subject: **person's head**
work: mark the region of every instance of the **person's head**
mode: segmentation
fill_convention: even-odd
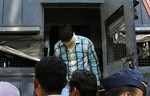
[[[144,92],[140,89],[136,87],[132,86],[119,86],[121,87],[117,87],[112,89],[105,94],[105,96],[144,96],[143,93]]]
[[[12,84],[8,82],[0,81],[0,96],[20,96],[20,93],[16,86],[15,86]]]
[[[44,93],[49,94],[58,93],[56,94],[61,94],[61,92],[63,88],[66,84],[66,78],[67,70],[66,65],[63,60],[57,57],[53,56],[47,56],[49,57],[45,57],[39,61],[36,65],[35,70],[35,89],[37,88],[41,88]]]
[[[97,80],[95,75],[93,75],[95,74],[91,72],[86,70],[77,70],[73,72],[71,79],[69,82],[70,88],[70,96],[96,96],[97,90]]]
[[[72,39],[74,32],[73,34],[73,30],[70,24],[63,24],[59,26],[59,37],[62,42],[68,42]]]
[[[147,81],[139,71],[135,69],[130,69],[128,70],[124,70],[117,73],[111,75],[105,78],[102,83],[105,89],[105,91],[106,95],[104,96],[144,96],[145,93],[146,95]]]
[[[60,25],[59,28],[59,37],[62,42],[67,48],[71,53],[74,48],[76,44],[76,36],[72,29],[71,25],[67,24],[62,24],[64,25]]]

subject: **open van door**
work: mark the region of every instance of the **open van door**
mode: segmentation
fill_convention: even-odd
[[[137,50],[135,34],[134,23],[133,1],[131,0],[105,0],[105,2],[101,4],[101,15],[102,33],[102,41],[103,59],[103,73],[104,77],[105,77],[121,70],[123,70],[131,68],[136,68],[137,66]]]

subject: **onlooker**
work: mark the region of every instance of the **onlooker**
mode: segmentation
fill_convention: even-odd
[[[97,92],[97,83],[96,76],[91,72],[87,70],[83,69],[84,70],[77,70],[73,72],[72,77],[69,82],[70,88],[70,96],[96,96]]]
[[[67,82],[66,78],[67,70],[65,62],[61,59],[57,57],[53,56],[47,56],[49,57],[45,57],[39,61],[36,65],[35,70],[35,76],[34,83],[35,89],[37,96],[52,96],[50,95],[56,96],[60,96],[61,92],[63,88],[66,84]]]
[[[0,81],[0,96],[20,96],[20,93],[16,86],[15,86],[12,84],[8,82]]]
[[[71,26],[72,25],[66,24],[62,24],[64,25],[60,25],[59,30],[59,35],[60,41],[59,41],[55,44],[54,51],[55,56],[60,57],[64,60],[67,65],[67,79],[70,80],[72,73],[76,70],[84,69],[92,71],[96,76],[97,78],[97,84],[100,85],[99,81],[100,77],[99,79],[100,74],[99,63],[95,50],[93,43],[87,38],[82,36],[76,35]],[[62,94],[63,96],[69,96],[68,89],[69,91],[69,87],[67,86],[63,89]],[[65,95],[63,95],[64,93]]]
[[[146,94],[147,82],[145,78],[143,76],[139,71],[135,69],[130,69],[132,70],[127,70],[121,71],[110,76],[106,77],[102,83],[105,89],[106,94],[104,95],[107,96],[144,96]]]

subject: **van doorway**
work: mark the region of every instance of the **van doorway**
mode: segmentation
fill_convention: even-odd
[[[49,46],[46,49],[50,51],[44,51],[44,56],[51,55],[55,54],[54,53],[54,47],[55,43],[59,41],[58,34],[58,28],[60,24],[62,24],[66,23],[71,24],[76,35],[81,35],[89,38],[93,42],[100,62],[100,69],[102,72],[102,65],[103,67],[102,60],[103,60],[102,57],[101,32],[101,24],[100,17],[101,19],[100,12],[100,4],[79,4],[64,4],[52,5],[52,4],[45,7],[44,8],[44,43],[45,44],[48,44],[46,43],[47,41]]]

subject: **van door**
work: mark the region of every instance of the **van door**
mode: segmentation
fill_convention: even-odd
[[[133,2],[132,0],[105,0],[105,2],[101,4],[101,15],[102,41],[103,59],[103,73],[104,77],[105,77],[114,73],[120,70],[123,70],[131,68],[136,68],[137,62],[137,49],[135,36],[134,21]]]

